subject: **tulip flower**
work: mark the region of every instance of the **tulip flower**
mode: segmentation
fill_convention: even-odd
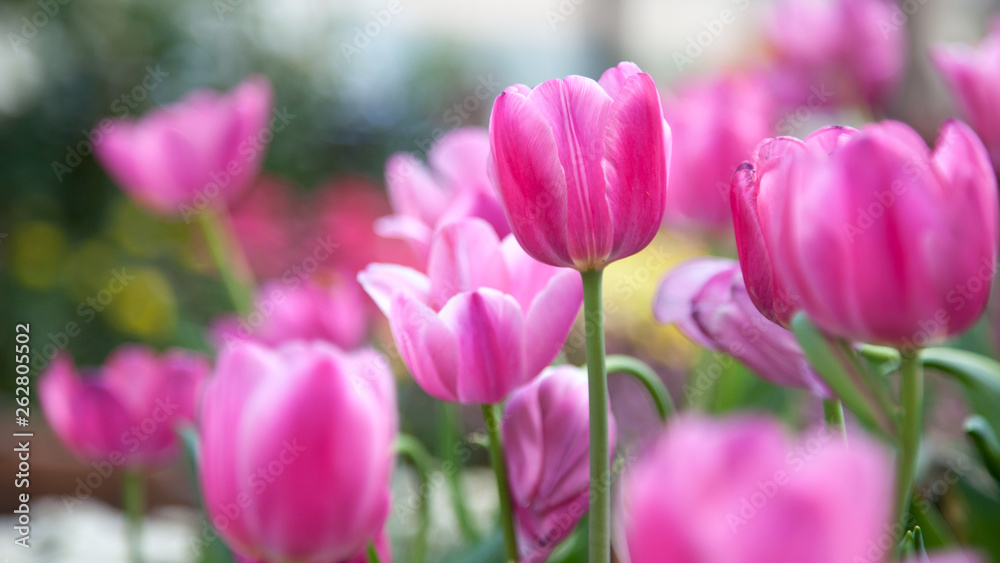
[[[675,267],[662,281],[653,305],[654,314],[661,323],[676,323],[681,331],[695,342],[709,349],[731,355],[745,364],[761,377],[778,385],[807,388],[823,398],[830,395],[821,380],[811,368],[793,334],[789,331],[765,318],[751,302],[738,262],[723,258],[695,258]]]
[[[158,109],[137,122],[117,120],[108,127],[102,127],[104,138],[95,144],[95,155],[114,180],[138,203],[151,211],[166,215],[181,215],[186,218],[208,207],[219,207],[243,191],[255,177],[265,154],[270,134],[265,135],[272,104],[272,89],[266,79],[255,77],[245,81],[226,95],[208,90],[195,91],[178,103]]]
[[[997,110],[995,100],[996,93],[1000,87],[1000,70],[997,63],[1000,58],[1000,18],[993,20],[992,31],[977,49],[964,45],[938,45],[933,52],[933,61],[945,79],[957,104],[990,151],[994,166],[1000,166],[1000,114]]]
[[[443,134],[428,151],[429,170],[414,154],[398,153],[390,157],[386,165],[386,179],[390,200],[395,214],[381,219],[375,223],[376,231],[385,236],[407,239],[425,259],[435,227],[466,217],[478,217],[490,223],[501,238],[510,233],[510,228],[487,173],[487,164],[490,148],[487,132],[477,127],[465,127]]]
[[[891,0],[785,0],[773,6],[767,26],[768,38],[777,58],[776,81],[780,89],[791,95],[786,101],[795,105],[802,104],[811,109],[842,103],[862,103],[879,107],[886,102],[902,79],[905,68],[906,52],[905,16]]]
[[[856,341],[884,343],[901,347],[918,347],[962,332],[974,324],[985,308],[996,266],[998,239],[997,182],[986,151],[969,127],[954,121],[944,125],[933,153],[913,130],[897,121],[872,124],[859,131],[847,128],[824,128],[803,141],[790,138],[769,139],[759,146],[752,163],[745,163],[733,178],[732,202],[740,260],[751,298],[766,317],[785,323],[794,309],[801,308],[827,333]]]
[[[173,350],[161,355],[150,349],[139,345],[124,345],[115,350],[95,373],[80,375],[67,352],[57,355],[40,378],[39,389],[42,408],[49,423],[60,440],[81,460],[144,469],[165,465],[173,460],[180,450],[175,430],[178,425],[193,423],[199,394],[210,369],[206,359],[199,355],[181,350]]]
[[[688,85],[675,96],[663,96],[664,115],[670,124],[674,141],[664,221],[668,226],[697,229],[720,234],[728,234],[732,228],[729,199],[730,181],[737,166],[750,157],[757,143],[774,134],[774,109],[770,94],[760,77],[735,75]]]
[[[503,422],[503,435],[521,562],[532,563],[545,561],[552,552],[575,528],[578,521],[589,509],[589,423],[587,378],[584,370],[570,365],[548,367],[536,380],[512,393],[506,405],[506,415]],[[610,418],[610,441],[615,442],[615,423]]]
[[[245,557],[275,563],[283,560],[322,563],[354,561],[381,537],[390,506],[389,482],[393,465],[393,445],[397,430],[394,381],[386,360],[371,349],[348,354],[326,343],[290,343],[272,350],[252,342],[228,347],[221,352],[214,377],[206,388],[199,419],[200,441],[199,469],[203,498],[209,520],[229,545]]]
[[[533,89],[520,84],[506,88],[495,101],[490,120],[491,170],[514,236],[529,255],[545,264],[582,270],[599,270],[610,262],[635,254],[649,244],[658,230],[664,212],[670,156],[670,130],[664,121],[659,97],[652,79],[632,63],[622,63],[604,73],[599,82],[578,75],[545,82]]]
[[[320,340],[332,343],[343,349],[352,349],[361,345],[367,335],[369,312],[360,286],[348,272],[318,272],[304,279],[293,275],[265,285],[259,293],[253,310],[245,316],[227,315],[213,325],[213,339],[219,348],[236,340],[252,340],[271,346],[294,340]]]
[[[395,343],[418,384],[429,394],[444,401],[472,404],[493,404],[501,402],[510,392],[538,375],[559,354],[582,304],[582,290],[578,274],[544,265],[530,258],[510,235],[501,242],[492,226],[480,219],[463,219],[440,228],[432,239],[426,275],[413,269],[391,264],[370,264],[357,278],[388,319]]]

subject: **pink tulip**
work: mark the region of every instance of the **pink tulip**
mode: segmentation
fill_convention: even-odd
[[[654,313],[659,321],[666,324],[675,323],[684,334],[702,346],[735,357],[761,377],[778,385],[807,388],[823,398],[829,394],[821,379],[812,371],[793,333],[763,317],[751,301],[738,262],[723,258],[696,258],[677,266],[669,272],[662,282],[653,304]]]
[[[208,519],[229,545],[245,557],[272,562],[326,563],[351,561],[363,554],[368,544],[381,537],[390,506],[389,482],[394,460],[393,445],[397,430],[394,381],[386,359],[369,349],[347,355],[329,344],[297,342],[273,350],[251,343],[227,347],[220,355],[214,378],[206,388],[200,416],[200,478]]]
[[[300,259],[299,243],[302,235],[293,192],[288,182],[280,178],[267,176],[260,178],[230,205],[229,222],[234,235],[245,254],[251,269],[259,276],[267,278],[279,277]]]
[[[902,79],[906,60],[906,15],[890,0],[784,0],[772,9],[767,29],[777,60],[776,75],[795,95],[787,101],[793,104],[805,104],[812,109],[839,103],[863,103],[879,106],[886,102]]]
[[[945,78],[958,105],[982,139],[990,152],[994,166],[1000,165],[1000,110],[996,103],[996,94],[1000,89],[1000,18],[993,20],[993,29],[977,50],[965,45],[941,45],[934,49],[933,56],[934,63]]]
[[[731,177],[739,164],[750,157],[755,146],[763,139],[773,135],[775,122],[773,103],[764,83],[758,76],[726,76],[720,79],[690,84],[675,97],[665,96],[663,102],[665,117],[670,124],[674,141],[664,221],[669,226],[698,229],[716,233],[728,233],[732,228],[729,194]]]
[[[350,272],[318,272],[304,279],[294,275],[267,284],[261,289],[251,312],[244,316],[226,315],[213,326],[213,339],[218,347],[242,340],[251,340],[271,346],[294,340],[318,340],[331,343],[343,349],[352,349],[361,345],[367,335],[369,313],[363,291]]]
[[[539,563],[545,561],[552,552],[574,529],[578,521],[589,509],[589,413],[587,376],[585,370],[569,365],[548,367],[534,381],[512,393],[506,404],[502,432],[520,553],[522,563]],[[610,443],[613,452],[616,432],[613,415],[609,421]]]
[[[987,152],[975,134],[964,124],[952,121],[944,125],[933,153],[909,126],[892,121],[869,125],[860,131],[847,128],[824,128],[803,141],[791,138],[770,139],[759,146],[753,162],[744,164],[735,176],[732,198],[740,259],[750,296],[764,315],[785,323],[795,308],[801,308],[826,332],[852,340],[883,343],[907,348],[918,347],[966,331],[983,313],[996,267],[998,235],[997,183]]]
[[[444,226],[432,238],[427,275],[406,267],[389,264],[371,264],[357,278],[388,319],[397,348],[418,384],[429,394],[444,401],[479,404],[499,403],[514,389],[536,377],[560,352],[582,304],[582,286],[579,274],[541,264],[530,258],[510,235],[501,242],[492,226],[480,219],[466,219]]]
[[[487,131],[476,127],[467,127],[451,131],[441,136],[428,151],[429,170],[414,154],[398,153],[390,157],[386,165],[386,180],[391,203],[395,214],[381,219],[376,223],[376,230],[384,236],[406,239],[425,257],[435,228],[448,222],[466,217],[478,217],[490,223],[501,238],[510,233],[510,228],[487,173],[487,164],[490,147]]]
[[[798,440],[790,441],[778,424],[764,418],[745,416],[722,420],[693,417],[676,419],[651,451],[627,472],[622,487],[623,525],[631,563],[683,563],[706,562],[747,563],[841,563],[853,561],[886,561],[902,535],[890,524],[893,495],[892,460],[882,448],[861,435],[851,437],[850,448],[833,433],[821,427]]]
[[[207,206],[218,206],[230,201],[252,182],[264,157],[270,136],[266,130],[272,103],[272,89],[266,79],[254,76],[225,95],[209,90],[195,91],[178,103],[156,110],[138,122],[118,120],[104,132],[105,137],[94,146],[97,158],[116,182],[140,204],[152,211],[168,215],[181,215],[187,220]]]
[[[608,263],[635,254],[649,244],[660,226],[665,206],[671,142],[670,130],[664,121],[658,93],[652,79],[632,63],[622,63],[604,73],[599,82],[579,76],[547,81],[532,89],[520,84],[506,88],[496,100],[490,119],[491,170],[515,238],[533,258],[549,265],[587,270],[603,268]]]
[[[46,418],[60,440],[81,460],[149,468],[170,463],[176,456],[179,449],[175,429],[180,424],[193,423],[197,403],[204,381],[210,370],[207,360],[201,356],[182,350],[172,350],[159,357],[154,350],[138,345],[124,345],[115,350],[96,373],[80,375],[68,354],[62,353],[56,356],[40,378],[40,399]]]

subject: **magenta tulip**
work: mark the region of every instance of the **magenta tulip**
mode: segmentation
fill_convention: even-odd
[[[153,350],[139,345],[124,345],[115,350],[95,373],[80,375],[68,353],[59,353],[41,376],[39,386],[41,405],[49,423],[60,440],[81,460],[91,462],[108,462],[115,466],[125,465],[148,469],[174,461],[180,450],[175,431],[179,425],[193,424],[197,402],[204,382],[210,371],[210,364],[202,356],[181,350],[172,350],[160,356]]]
[[[545,562],[551,553],[574,529],[579,520],[589,509],[589,421],[587,376],[585,370],[569,365],[562,365],[548,368],[534,381],[512,393],[506,405],[503,426],[503,438],[521,561],[525,563]],[[611,448],[613,452],[616,432],[613,416],[609,419]]]
[[[809,365],[794,335],[789,331],[765,318],[751,302],[738,262],[723,258],[695,258],[675,267],[662,281],[653,305],[654,314],[661,323],[675,323],[684,334],[706,348],[735,357],[761,377],[778,385],[807,388],[822,397],[829,396],[828,390]]]
[[[490,120],[491,170],[514,236],[525,250],[537,260],[550,265],[587,270],[603,268],[607,263],[635,254],[649,244],[659,228],[664,212],[670,156],[670,130],[663,118],[659,97],[652,79],[633,63],[622,63],[604,73],[599,82],[578,75],[545,82],[533,89],[523,85],[509,86],[495,101]]]
[[[698,82],[688,85],[674,97],[663,96],[664,114],[670,124],[674,141],[664,221],[669,226],[726,234],[733,228],[729,200],[730,181],[737,166],[750,157],[755,146],[763,139],[774,135],[775,110],[766,84],[757,76],[726,76],[719,79]]]
[[[984,142],[991,154],[994,166],[1000,165],[1000,110],[996,103],[996,94],[1000,89],[1000,18],[994,20],[992,32],[980,45],[977,50],[965,45],[941,45],[934,49],[933,61],[946,80],[959,107]]]
[[[187,219],[208,206],[216,207],[230,201],[250,184],[257,174],[271,136],[266,130],[272,104],[272,89],[266,79],[253,77],[225,95],[209,90],[195,91],[178,103],[154,111],[136,123],[121,119],[102,129],[104,138],[95,144],[95,154],[102,165],[127,194],[149,210],[166,215],[179,215]]]
[[[262,288],[251,312],[244,316],[228,314],[213,325],[213,339],[217,347],[229,344],[236,340],[252,340],[271,346],[294,340],[318,340],[332,343],[343,349],[354,349],[363,343],[367,334],[370,314],[361,288],[350,272],[320,272],[307,279],[289,275],[281,281],[270,282]]]
[[[426,275],[410,268],[389,264],[370,264],[357,278],[388,319],[397,348],[418,384],[429,394],[444,401],[478,404],[498,404],[514,389],[536,377],[559,353],[582,305],[582,285],[578,274],[544,265],[530,258],[510,235],[501,242],[492,226],[480,219],[464,219],[441,228],[432,239]]]
[[[213,380],[207,385],[200,415],[200,479],[209,520],[230,546],[247,558],[272,562],[337,563],[355,560],[381,537],[390,506],[389,482],[394,460],[393,444],[397,430],[394,380],[386,358],[368,349],[347,355],[329,343],[289,343],[275,350],[252,343],[234,345],[222,350]]]
[[[654,447],[626,474],[622,488],[623,524],[631,563],[680,563],[703,562],[748,563],[837,563],[887,560],[900,537],[890,524],[893,495],[893,477],[890,457],[882,448],[860,435],[851,437],[850,448],[834,433],[821,428],[794,442],[788,439],[779,424],[763,418],[746,416],[722,420],[692,417],[675,420]]]
[[[732,199],[740,260],[751,298],[764,315],[784,323],[800,307],[827,333],[857,341],[885,343],[906,348],[918,347],[965,331],[984,311],[995,270],[998,242],[997,182],[985,148],[972,131],[959,121],[945,124],[933,153],[913,130],[899,122],[882,122],[861,129],[824,128],[803,141],[790,138],[769,139],[759,146],[753,162],[744,164],[734,177]]]
[[[386,164],[386,180],[391,203],[395,214],[378,220],[375,225],[377,231],[384,236],[406,239],[426,258],[431,238],[435,228],[448,222],[467,217],[478,217],[490,223],[501,238],[510,233],[510,227],[486,171],[490,148],[487,131],[476,127],[465,127],[443,134],[428,151],[429,170],[414,154],[398,153],[390,157]]]

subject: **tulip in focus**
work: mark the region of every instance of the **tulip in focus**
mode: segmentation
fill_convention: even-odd
[[[487,164],[490,150],[489,139],[486,131],[476,127],[467,127],[450,131],[439,138],[428,151],[429,170],[414,154],[398,153],[390,157],[386,164],[386,179],[390,200],[395,214],[379,219],[375,225],[376,231],[385,236],[409,240],[420,254],[426,257],[432,235],[436,227],[464,217],[478,217],[490,223],[501,238],[510,233],[510,228],[487,173]]]
[[[148,469],[171,463],[180,450],[175,431],[178,425],[194,423],[196,406],[205,380],[211,370],[208,361],[200,355],[181,350],[171,350],[160,356],[151,349],[137,345],[124,345],[115,350],[101,367],[92,374],[78,372],[68,354],[62,353],[56,356],[40,378],[39,387],[41,405],[49,423],[63,444],[81,460]]]
[[[579,520],[589,509],[589,423],[587,378],[585,370],[569,365],[548,367],[535,381],[513,392],[506,404],[503,425],[503,438],[521,560],[526,563],[544,562],[552,552],[575,528]],[[610,420],[611,451],[615,450],[615,425],[613,416]]]
[[[599,82],[578,75],[547,81],[532,89],[520,84],[506,88],[495,101],[490,120],[491,170],[514,236],[530,256],[543,263],[585,271],[602,269],[608,263],[635,254],[649,244],[657,232],[664,213],[670,157],[670,130],[664,120],[658,93],[651,77],[632,63],[622,63],[604,73]]]
[[[501,402],[510,392],[538,375],[559,353],[582,305],[582,288],[579,275],[539,263],[527,255],[510,235],[501,241],[490,224],[478,219],[463,219],[439,229],[432,240],[426,275],[410,268],[391,264],[372,264],[358,275],[360,283],[386,316],[399,352],[419,385],[429,394],[444,401],[472,404],[493,404]]]
[[[750,300],[738,262],[723,258],[696,258],[677,266],[663,279],[653,304],[654,314],[661,323],[676,323],[681,331],[695,342],[709,349],[734,356],[761,377],[778,385],[805,388],[822,397],[829,396],[828,390],[810,366],[794,335],[789,331],[765,318]]]
[[[214,379],[207,385],[200,413],[200,480],[209,520],[230,546],[248,559],[270,562],[338,563],[360,561],[369,543],[379,543],[391,503],[389,484],[394,458],[393,444],[397,430],[394,380],[385,358],[370,350],[347,354],[328,344],[295,342],[272,350],[253,343],[230,346],[221,352]]]
[[[944,125],[933,153],[915,131],[902,123],[887,121],[858,130],[834,127],[819,130],[804,141],[792,138],[768,139],[759,146],[752,162],[743,164],[733,179],[732,202],[740,260],[750,297],[766,317],[785,324],[795,309],[803,309],[825,332],[852,340],[915,348],[967,331],[978,319],[985,308],[996,266],[998,239],[997,183],[986,149],[967,125],[953,121]]]
[[[938,69],[945,78],[960,109],[979,135],[990,152],[994,166],[1000,165],[1000,115],[996,103],[996,96],[1000,88],[1000,18],[993,20],[992,33],[975,49],[966,45],[939,45],[933,52],[933,60]]]
[[[206,207],[218,207],[232,200],[254,180],[263,159],[270,137],[265,135],[272,104],[272,88],[265,78],[254,77],[245,81],[230,92],[223,95],[211,90],[197,90],[178,103],[155,110],[137,122],[118,120],[104,132],[104,139],[95,145],[96,158],[126,193],[147,209],[165,215],[180,215],[187,219]]]

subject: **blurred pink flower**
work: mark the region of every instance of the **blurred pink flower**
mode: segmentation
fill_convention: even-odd
[[[169,463],[177,456],[179,444],[175,432],[176,426],[194,421],[196,405],[204,382],[210,372],[210,365],[204,357],[184,350],[172,350],[160,356],[150,348],[131,344],[118,347],[95,373],[80,375],[67,353],[58,354],[40,377],[39,389],[42,408],[50,425],[63,444],[82,460],[148,468]]]
[[[370,349],[347,354],[326,343],[292,343],[273,350],[249,342],[222,350],[214,377],[206,388],[199,421],[201,438],[199,471],[208,518],[228,544],[247,557],[270,562],[294,560],[311,563],[352,562],[364,554],[367,544],[381,538],[390,506],[390,479],[394,457],[393,444],[397,431],[394,381],[386,359]]]
[[[861,103],[881,107],[894,92],[903,77],[906,59],[906,17],[891,0],[784,0],[773,6],[767,25],[767,33],[777,59],[775,84],[783,84],[788,103],[795,105],[802,104],[817,108],[827,105]]]
[[[234,236],[239,242],[253,271],[259,276],[266,278],[278,277],[300,257],[301,251],[300,246],[304,235],[293,189],[282,179],[270,176],[262,176],[236,200],[231,204],[229,217]]]
[[[738,262],[724,258],[694,258],[673,268],[663,280],[653,303],[654,314],[659,321],[667,324],[676,323],[682,332],[697,343],[707,348],[733,356],[761,377],[779,385],[805,388],[822,397],[830,395],[826,387],[811,368],[795,338],[794,334],[764,317],[750,300]]]
[[[371,264],[357,276],[360,282],[388,319],[395,343],[418,384],[429,394],[444,401],[490,405],[502,401],[511,391],[536,377],[559,353],[582,305],[582,284],[578,273],[541,264],[528,256],[510,235],[501,242],[492,226],[479,219],[465,219],[448,224],[437,231],[432,239],[427,274],[395,264]]]
[[[995,18],[993,23],[991,32],[977,49],[964,45],[938,45],[933,52],[933,61],[946,80],[957,104],[986,145],[990,152],[994,166],[1000,166],[1000,109],[996,102],[997,92],[1000,92],[1000,18]]]
[[[96,157],[125,192],[149,210],[168,215],[182,215],[186,220],[208,206],[218,206],[230,201],[251,183],[257,173],[267,148],[261,134],[267,126],[272,104],[272,89],[267,79],[253,76],[225,95],[209,90],[197,90],[178,103],[155,110],[137,122],[118,120],[105,131],[105,138],[94,146]]]
[[[732,176],[739,164],[748,159],[758,143],[774,134],[776,109],[762,77],[754,75],[728,75],[715,79],[690,83],[675,96],[663,96],[664,115],[670,125],[673,136],[670,181],[666,193],[665,224],[672,227],[692,228],[722,234],[730,233],[732,226],[729,193]]]
[[[588,384],[585,370],[569,365],[548,367],[531,383],[514,391],[506,403],[502,433],[522,563],[539,563],[547,560],[552,551],[574,530],[578,521],[589,509],[589,417]],[[614,449],[616,432],[614,416],[610,416],[609,427],[612,453]]]
[[[515,237],[530,256],[546,264],[583,270],[603,268],[608,263],[635,254],[647,246],[658,231],[663,217],[670,160],[671,138],[653,80],[633,63],[622,63],[604,73],[599,82],[578,75],[547,81],[532,89],[520,84],[506,88],[495,101],[490,120],[491,171]]]
[[[765,316],[786,324],[794,310],[801,307],[826,332],[853,340],[890,344],[906,348],[917,347],[966,331],[983,313],[996,267],[999,236],[997,182],[984,145],[966,125],[953,121],[944,125],[933,153],[917,133],[902,123],[887,121],[857,129],[826,127],[803,141],[786,137],[767,140],[758,147],[752,163],[745,163],[734,178],[732,200],[740,260],[751,298]]]
[[[510,228],[487,173],[487,164],[490,148],[487,131],[476,127],[466,127],[450,131],[438,138],[427,154],[429,169],[412,153],[395,153],[386,162],[386,182],[394,214],[380,219],[375,224],[377,232],[384,236],[408,240],[422,257],[426,257],[432,234],[437,227],[454,220],[466,217],[478,217],[490,223],[501,238],[510,233]]]

